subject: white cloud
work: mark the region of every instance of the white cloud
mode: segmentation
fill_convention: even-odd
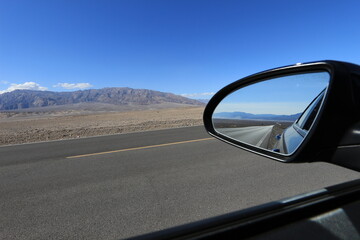
[[[5,84],[6,85],[11,84],[7,81],[3,81],[5,80],[1,81],[0,82],[1,84]]]
[[[20,84],[16,84],[12,83],[8,89],[4,90],[0,90],[0,94],[13,91],[16,90],[22,89],[25,90],[39,90],[44,91],[48,89],[45,87],[43,87],[38,84],[34,82],[27,82]]]
[[[199,93],[185,94],[181,94],[181,96],[189,98],[200,99],[207,99],[211,97],[216,93],[212,92],[206,92],[204,93]]]
[[[89,83],[59,83],[53,86],[54,87],[58,87],[66,89],[84,89],[92,87],[93,86]]]

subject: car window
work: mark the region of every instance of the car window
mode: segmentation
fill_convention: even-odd
[[[304,130],[307,131],[309,130],[316,116],[321,105],[322,100],[324,96],[324,92],[322,92],[307,108],[298,120],[297,122],[296,122],[299,127]]]

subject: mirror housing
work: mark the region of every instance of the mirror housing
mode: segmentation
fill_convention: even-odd
[[[279,161],[289,163],[324,161],[343,166],[352,169],[360,171],[360,66],[353,64],[344,62],[328,60],[324,61],[299,64],[277,68],[261,72],[241,79],[225,87],[215,94],[206,106],[203,117],[205,127],[209,134],[227,143],[254,153]],[[329,82],[326,93],[324,96],[322,105],[313,124],[306,137],[298,148],[292,154],[286,155],[247,144],[219,133],[214,127],[212,119],[215,110],[219,103],[230,94],[238,90],[253,84],[267,80],[297,74],[302,74],[319,71],[327,71],[330,75]]]

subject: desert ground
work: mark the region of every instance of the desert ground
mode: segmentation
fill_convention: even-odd
[[[54,140],[80,138],[84,137],[145,131],[181,127],[201,125],[204,107],[179,107],[175,108],[155,109],[145,110],[100,112],[82,111],[63,111],[59,110],[45,111],[0,112],[0,145],[7,145]]]

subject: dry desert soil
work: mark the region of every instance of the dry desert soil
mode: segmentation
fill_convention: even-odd
[[[141,110],[121,112],[86,112],[82,113],[70,111],[60,112],[62,111],[42,112],[0,112],[0,145],[7,145],[54,140],[78,138],[93,136],[126,133],[162,129],[190,126],[202,125],[202,116],[204,107],[182,107],[180,108],[146,110]]]

